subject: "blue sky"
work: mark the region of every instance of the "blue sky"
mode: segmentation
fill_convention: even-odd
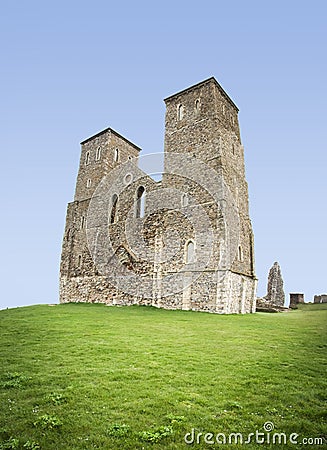
[[[327,250],[326,227],[327,220],[326,83],[326,1],[316,1],[201,1],[130,2],[92,1],[22,2],[3,0],[0,7],[1,93],[0,111],[2,176],[1,181],[1,293],[0,308],[39,303],[54,303],[58,301],[59,263],[67,203],[73,199],[80,149],[79,142],[109,125],[149,153],[163,150],[164,110],[163,98],[211,76],[217,79],[238,106],[242,140],[245,147],[247,180],[249,184],[251,216],[255,233],[256,269],[259,280],[258,295],[265,295],[268,270],[275,260],[279,261],[283,273],[287,300],[289,292],[304,292],[306,301],[312,301],[313,294],[327,293]]]

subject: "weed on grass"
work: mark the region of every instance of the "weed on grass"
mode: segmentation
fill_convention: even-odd
[[[186,419],[185,416],[180,416],[172,414],[168,414],[166,417],[170,422],[171,424],[177,426],[175,425],[180,425],[185,422]]]
[[[144,431],[138,433],[138,435],[141,441],[153,443],[157,443],[162,440],[162,439],[172,435],[173,433],[173,428],[170,426],[162,426],[158,428],[157,429]]]
[[[49,394],[45,397],[45,400],[55,405],[59,405],[66,402],[66,398],[62,393],[58,393],[54,392]]]
[[[21,373],[17,372],[10,373],[10,372],[4,375],[2,380],[0,380],[0,387],[4,389],[16,388],[20,388],[24,386],[28,381],[30,378]]]
[[[37,442],[28,440],[23,444],[21,446],[21,443],[19,439],[13,438],[12,437],[8,439],[8,440],[0,442],[0,450],[13,449],[18,449],[22,448],[28,450],[40,450],[41,448],[39,444]]]
[[[19,447],[20,442],[19,439],[16,439],[11,437],[7,440],[1,443],[0,444],[0,449],[3,450],[14,449],[18,449]]]
[[[110,426],[107,432],[108,436],[118,437],[122,437],[126,435],[129,431],[129,427],[127,425],[123,424],[112,424],[114,425]]]
[[[47,414],[41,415],[43,416],[38,417],[36,421],[34,422],[34,426],[39,427],[44,430],[50,430],[61,427],[63,423],[62,422],[58,417],[49,415]]]
[[[32,441],[27,441],[23,446],[24,449],[29,450],[39,450],[41,448],[39,444],[39,443]]]

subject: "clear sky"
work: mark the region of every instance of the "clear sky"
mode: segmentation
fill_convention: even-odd
[[[255,234],[256,270],[259,280],[258,295],[265,295],[269,267],[277,260],[281,265],[287,298],[290,292],[304,292],[306,301],[312,301],[314,294],[327,293],[327,242],[326,235],[327,213],[326,83],[327,77],[326,38],[327,4],[324,0],[226,1],[119,1],[16,1],[2,0],[0,7],[0,33],[1,67],[0,77],[1,153],[1,294],[0,307],[57,302],[60,254],[67,204],[73,197],[80,152],[79,142],[108,126],[112,127],[149,153],[163,150],[164,112],[163,98],[211,76],[216,78],[240,109],[239,117],[246,160],[246,170],[249,187],[251,216]]]

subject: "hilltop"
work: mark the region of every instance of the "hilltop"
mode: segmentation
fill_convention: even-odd
[[[204,433],[195,448],[212,448],[203,441],[205,433],[238,433],[265,432],[263,425],[272,422],[275,432],[299,435],[299,440],[326,436],[326,412],[324,403],[326,399],[326,305],[301,305],[299,310],[279,314],[219,315],[187,311],[170,311],[148,307],[109,307],[98,304],[66,304],[53,306],[41,305],[0,311],[1,336],[0,403],[0,448],[38,448],[49,450],[68,449],[181,449],[190,447],[184,441],[185,433]],[[250,449],[264,447],[253,443],[245,446]],[[242,448],[231,444],[224,448]]]

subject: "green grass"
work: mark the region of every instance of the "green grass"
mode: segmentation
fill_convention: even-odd
[[[188,431],[230,434],[236,432],[246,434],[262,430],[265,422],[273,422],[277,433],[299,433],[299,440],[326,436],[326,326],[327,312],[324,305],[304,305],[298,310],[285,313],[224,316],[184,311],[168,311],[145,307],[109,307],[93,304],[69,304],[52,306],[42,305],[0,311],[1,344],[0,393],[0,448],[16,448],[10,441],[19,440],[18,449],[39,448],[48,450],[109,449],[149,449],[218,448],[214,445],[205,444],[202,437],[199,444],[186,445],[183,438]],[[272,445],[252,444],[245,445],[219,445],[220,448],[278,448]],[[303,448],[298,445],[289,445],[282,448]],[[324,448],[312,445],[307,448]]]

